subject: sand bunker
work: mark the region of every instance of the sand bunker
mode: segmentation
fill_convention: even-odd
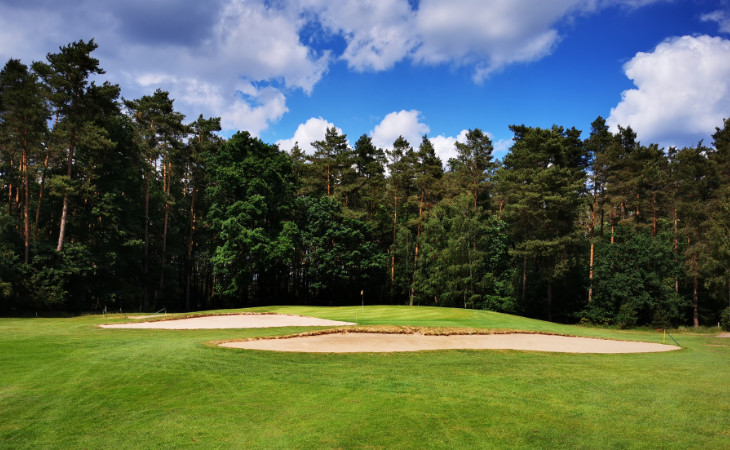
[[[190,329],[215,329],[248,328],[293,327],[324,326],[334,326],[355,325],[352,323],[329,320],[310,317],[282,314],[233,314],[229,315],[216,315],[148,322],[109,324],[99,325],[103,328],[159,329],[173,329],[177,330]]]
[[[441,336],[414,334],[350,333],[334,333],[309,336],[301,336],[279,339],[259,339],[222,343],[220,346],[246,349],[291,352],[340,353],[363,352],[394,352],[465,349],[501,349],[550,352],[583,353],[633,353],[656,352],[677,350],[681,347],[653,343],[622,341],[550,335],[532,334],[457,335]]]

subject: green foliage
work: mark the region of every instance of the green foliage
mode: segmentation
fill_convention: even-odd
[[[29,283],[26,288],[31,297],[33,306],[38,307],[48,307],[52,309],[67,309],[74,310],[85,304],[90,293],[89,278],[94,275],[94,264],[92,254],[84,244],[67,244],[61,252],[49,249],[38,253],[33,259],[31,265],[25,269],[25,276]]]
[[[12,304],[14,287],[13,286],[18,277],[18,255],[15,248],[11,245],[14,226],[13,218],[8,215],[6,211],[0,210],[0,310],[4,309]]]
[[[715,131],[712,145],[664,149],[640,142],[629,125],[612,134],[603,118],[597,117],[586,140],[576,128],[512,126],[514,142],[503,161],[494,161],[491,138],[477,127],[468,131],[445,172],[431,139],[424,135],[416,149],[401,135],[386,153],[363,134],[351,148],[346,135],[332,126],[313,144],[314,154],[308,155],[296,144],[289,156],[243,131],[227,141],[218,135],[221,119],[200,117],[188,125],[167,91],[159,89],[138,99],[119,101],[120,88],[104,81],[95,41],[77,40],[29,67],[16,59],[9,59],[0,73],[0,309],[45,308],[70,310],[190,309],[249,304],[354,302],[364,287],[371,302],[453,305],[519,313],[563,321],[583,320],[622,326],[716,323],[730,298],[730,119]]]
[[[305,255],[304,266],[304,276],[312,293],[313,297],[321,300],[338,298],[340,302],[358,300],[360,290],[367,290],[369,296],[377,291],[377,285],[383,282],[386,257],[371,238],[372,232],[364,221],[344,217],[341,205],[333,199],[327,197],[299,199],[298,210],[303,213],[299,219],[301,233],[299,237],[300,252]]]
[[[597,261],[595,266],[594,291],[593,301],[585,307],[582,317],[594,323],[614,324],[624,328],[629,328],[639,325],[678,325],[687,314],[688,303],[674,291],[674,280],[681,269],[673,254],[670,236],[665,232],[653,239],[649,230],[633,232],[627,227],[623,226],[617,229],[616,241],[612,244],[607,240],[600,241],[596,247]]]
[[[448,161],[449,170],[452,174],[452,178],[459,187],[460,192],[470,192],[473,199],[474,207],[481,206],[487,211],[490,207],[491,184],[497,165],[492,159],[493,145],[491,139],[480,129],[467,130],[465,143],[455,142],[457,157]]]
[[[422,253],[412,287],[419,304],[434,304],[445,306],[492,308],[502,311],[515,307],[510,300],[511,288],[508,281],[510,276],[508,253],[508,240],[504,223],[495,216],[485,216],[481,208],[473,212],[473,198],[468,194],[463,194],[453,199],[443,201],[427,213],[423,228]]]
[[[530,128],[523,126],[512,126],[515,136],[513,145],[496,175],[497,188],[504,203],[503,216],[509,227],[514,244],[512,254],[515,258],[515,265],[522,263],[521,303],[525,306],[535,302],[527,297],[529,285],[543,285],[547,288],[543,307],[531,306],[534,311],[545,311],[548,320],[552,320],[553,306],[553,286],[566,279],[575,263],[575,251],[580,248],[579,242],[581,238],[578,224],[586,183],[585,167],[588,160],[588,153],[579,138],[579,131],[555,126],[551,129]],[[529,261],[533,261],[540,279],[529,282],[527,270]]]
[[[722,328],[726,331],[730,331],[730,307],[729,307],[727,308],[726,308],[722,311],[721,316],[720,323]]]
[[[292,167],[289,158],[274,146],[268,145],[244,132],[239,132],[209,157],[208,166],[211,183],[207,191],[211,201],[209,217],[213,231],[217,234],[217,246],[212,261],[215,271],[221,278],[221,294],[244,302],[249,296],[249,289],[254,281],[262,285],[277,267],[283,265],[292,246],[290,225],[285,224],[291,215],[293,186]]]

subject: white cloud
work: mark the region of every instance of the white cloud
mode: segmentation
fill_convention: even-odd
[[[622,92],[622,101],[612,109],[607,122],[615,131],[617,125],[630,126],[636,131],[639,139],[645,143],[654,142],[663,146],[678,145],[694,145],[700,139],[708,139],[715,127],[721,125],[722,117],[730,117],[730,41],[718,37],[700,36],[684,36],[667,40],[648,53],[639,53],[623,67],[627,76],[633,81],[637,88]]]
[[[108,80],[122,85],[125,98],[135,98],[150,94],[158,87],[169,91],[179,110],[193,120],[199,114],[221,116],[225,127],[248,130],[257,134],[281,118],[287,112],[286,97],[295,89],[310,94],[337,58],[342,59],[355,71],[380,71],[392,69],[399,62],[408,61],[417,64],[469,67],[476,82],[511,64],[538,60],[551,52],[560,41],[559,25],[565,21],[615,5],[638,7],[657,0],[553,0],[544,3],[531,0],[421,0],[417,2],[406,0],[217,0],[208,2],[127,0],[123,2],[91,0],[38,0],[30,1],[0,1],[0,59],[20,58],[27,64],[57,50],[58,46],[78,40],[95,38],[101,46],[94,56],[100,59]],[[336,48],[338,39],[344,39],[345,47],[338,55],[317,47]],[[410,140],[429,128],[415,120]],[[301,41],[311,28],[322,40]],[[723,21],[727,17],[714,13],[705,20]]]
[[[705,14],[700,17],[702,21],[716,22],[719,27],[719,31],[725,33],[730,33],[730,14],[722,10],[717,10],[710,13]]]
[[[300,11],[318,16],[323,27],[335,34],[342,35],[347,43],[346,48],[341,57],[347,62],[350,68],[359,71],[371,70],[380,71],[392,68],[395,63],[403,59],[418,43],[412,29],[413,12],[407,0],[342,0],[333,2],[328,0],[300,0]]]
[[[304,19],[263,0],[222,0],[201,4],[182,0],[169,0],[151,4],[143,0],[116,2],[84,0],[57,0],[53,2],[0,2],[0,59],[19,58],[27,64],[44,58],[46,53],[57,51],[59,46],[78,40],[95,38],[100,47],[94,54],[107,73],[102,79],[121,84],[125,98],[138,98],[159,88],[169,91],[177,109],[193,121],[201,113],[207,116],[221,116],[224,127],[230,130],[242,129],[258,134],[286,114],[286,95],[295,88],[309,93],[325,74],[332,59],[328,51],[317,53],[300,41],[299,32],[305,23]]]
[[[373,70],[378,71],[390,69],[398,62],[410,59],[416,63],[432,65],[444,64],[473,67],[473,77],[477,82],[510,64],[535,61],[551,53],[562,38],[556,28],[562,21],[614,6],[637,8],[660,0],[552,0],[548,2],[537,2],[530,0],[421,0],[415,9],[408,0],[345,0],[334,2],[326,0],[301,0],[289,6],[299,15],[315,17],[331,33],[342,36],[347,44],[341,58],[347,61],[350,68],[359,71]]]
[[[511,63],[533,61],[549,54],[560,39],[557,31],[552,26],[583,2],[579,0],[561,0],[550,2],[499,0],[488,2],[477,0],[464,0],[445,3],[437,0],[423,0],[420,5],[416,25],[423,43],[414,54],[414,61],[430,64],[449,63],[459,65],[474,65],[474,80],[479,81],[491,73]]]
[[[455,146],[456,142],[466,143],[466,134],[469,130],[462,130],[457,137],[448,137],[441,135],[429,138],[434,148],[436,153],[445,165],[448,163],[448,160],[457,156],[457,152]]]
[[[374,145],[381,148],[387,149],[391,149],[394,141],[401,135],[410,143],[412,147],[417,147],[421,141],[423,135],[430,131],[429,126],[424,123],[420,122],[420,112],[415,110],[402,110],[398,112],[392,112],[386,115],[384,119],[377,125],[374,128],[370,134]]]
[[[174,101],[175,108],[179,110],[179,104],[185,105],[183,110],[193,110],[208,116],[220,116],[222,129],[226,131],[233,131],[244,130],[248,131],[256,137],[272,123],[280,119],[288,110],[284,94],[278,89],[270,87],[259,88],[252,84],[241,81],[237,85],[230,88],[234,95],[230,95],[219,85],[206,82],[196,78],[177,77],[159,73],[140,74],[136,81],[139,85],[150,90],[159,88],[169,91]],[[187,120],[193,120],[198,116],[189,116]]]
[[[315,58],[312,51],[300,42],[298,32],[304,21],[281,10],[268,7],[256,0],[232,0],[223,10],[220,18],[214,29],[214,38],[209,44],[209,51],[216,57],[212,59],[206,54],[200,54],[210,63],[221,67],[232,75],[237,74],[250,80],[266,80],[282,78],[289,87],[302,88],[305,92],[309,93],[327,70],[329,62],[329,53],[325,52],[322,56]]]
[[[289,139],[280,140],[276,142],[279,148],[289,152],[297,142],[299,146],[305,153],[310,155],[314,153],[314,149],[311,143],[325,138],[326,130],[334,126],[334,124],[320,117],[316,118],[309,118],[305,123],[299,125],[296,130],[293,137]],[[340,128],[336,128],[341,135],[343,133]]]

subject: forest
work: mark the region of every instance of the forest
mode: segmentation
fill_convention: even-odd
[[[730,324],[730,118],[712,136],[713,142],[684,148],[666,148],[639,142],[629,123],[612,133],[603,118],[596,118],[584,139],[582,131],[556,125],[548,129],[513,124],[513,145],[501,161],[494,158],[492,140],[480,128],[471,129],[452,160],[440,161],[428,136],[415,143],[399,137],[388,150],[377,148],[366,133],[352,142],[334,127],[312,145],[316,151],[309,156],[297,145],[288,153],[243,131],[223,139],[219,117],[188,119],[176,110],[168,92],[157,90],[137,99],[124,99],[119,86],[103,81],[104,70],[93,56],[97,43],[83,40],[63,46],[39,62],[6,61],[0,76],[0,313],[195,310],[275,304],[343,305],[364,303],[423,305],[485,309],[562,322],[580,322],[625,327]]]

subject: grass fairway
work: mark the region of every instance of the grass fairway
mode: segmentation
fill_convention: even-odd
[[[123,317],[86,316],[73,318],[0,319],[0,448],[138,448],[142,447],[377,448],[573,447],[592,448],[662,447],[681,448],[730,448],[730,339],[686,332],[672,333],[684,348],[680,351],[647,354],[603,355],[474,350],[376,354],[295,354],[224,349],[207,345],[208,341],[300,332],[303,328],[235,330],[137,330],[99,329],[96,324],[122,321]],[[441,308],[366,306],[364,312],[358,307],[269,307],[246,310],[279,312],[371,324],[492,328],[541,331],[589,336],[662,342],[662,334],[648,331],[615,331],[559,325],[489,312]]]

